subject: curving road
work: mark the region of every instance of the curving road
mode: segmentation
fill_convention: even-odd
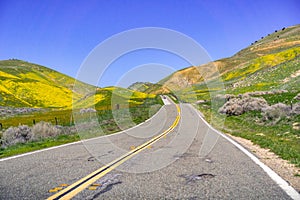
[[[181,104],[179,109],[169,98],[163,99],[165,104],[156,115],[144,123],[131,129],[112,135],[66,145],[17,157],[0,160],[0,199],[40,199],[71,198],[70,193],[74,193],[73,199],[293,199],[300,199],[299,194],[267,168],[263,169],[255,159],[248,156],[249,152],[243,152],[239,146],[234,144],[214,130],[201,118],[197,110],[188,104]],[[208,154],[199,154],[200,149],[207,148],[214,147]],[[89,183],[90,179],[97,175],[96,179]],[[102,167],[111,162],[110,166]],[[82,187],[87,182],[88,187]],[[217,143],[213,142],[218,138]],[[128,152],[133,152],[129,156]]]

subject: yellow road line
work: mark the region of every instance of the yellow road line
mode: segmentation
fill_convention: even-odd
[[[105,175],[126,161],[143,150],[152,145],[164,136],[165,136],[169,133],[178,125],[180,118],[180,108],[177,104],[176,106],[177,110],[178,113],[176,118],[172,125],[165,131],[162,133],[143,144],[133,149],[119,158],[115,160],[95,171],[85,177],[81,179],[64,189],[60,191],[54,195],[48,198],[47,200],[53,200],[60,199],[64,200],[66,199],[70,199],[86,188]]]

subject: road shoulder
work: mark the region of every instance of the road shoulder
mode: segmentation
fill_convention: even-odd
[[[281,158],[272,152],[268,149],[262,148],[251,141],[246,139],[231,135],[227,133],[226,134],[233,139],[252,153],[262,162],[273,170],[289,183],[290,185],[300,193],[300,176],[295,176],[295,174],[300,174],[300,168],[299,168],[285,160]]]

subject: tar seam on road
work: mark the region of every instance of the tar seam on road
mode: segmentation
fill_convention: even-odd
[[[83,178],[68,187],[52,196],[47,199],[47,200],[68,199],[72,198],[73,197],[86,188],[94,182],[102,177],[132,157],[156,142],[169,133],[178,125],[180,118],[180,108],[177,104],[176,106],[178,115],[173,123],[167,130],[155,137],[143,144],[125,154],[119,158],[115,160],[103,167],[95,171]]]

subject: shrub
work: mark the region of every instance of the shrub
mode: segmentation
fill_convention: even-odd
[[[51,123],[40,121],[42,122],[40,122],[36,124],[32,127],[32,132],[34,136],[34,139],[39,139],[43,138],[54,137],[58,135],[62,132],[60,129],[55,126],[54,127]]]
[[[268,108],[263,109],[263,120],[265,121],[270,120],[276,123],[281,119],[291,114],[291,108],[288,106],[282,103],[280,103],[270,106],[266,107]]]
[[[233,98],[226,102],[219,110],[219,112],[224,114],[231,115],[240,115],[244,113],[244,112],[253,111],[261,111],[268,106],[268,104],[265,99],[261,98],[253,98],[246,95],[241,95],[241,98]]]
[[[266,106],[267,108],[268,104],[266,100],[262,98],[256,98],[246,97],[248,98],[244,98],[242,102],[243,106],[244,112],[253,111],[262,111]]]
[[[5,147],[13,145],[19,143],[24,143],[33,139],[33,135],[31,129],[26,125],[20,125],[22,126],[15,127],[11,127],[4,132],[2,136],[2,146]]]
[[[96,110],[92,108],[82,108],[81,110],[80,108],[80,113],[92,113],[96,112]]]
[[[298,103],[294,105],[293,106],[292,114],[299,115],[300,113],[300,103]]]

